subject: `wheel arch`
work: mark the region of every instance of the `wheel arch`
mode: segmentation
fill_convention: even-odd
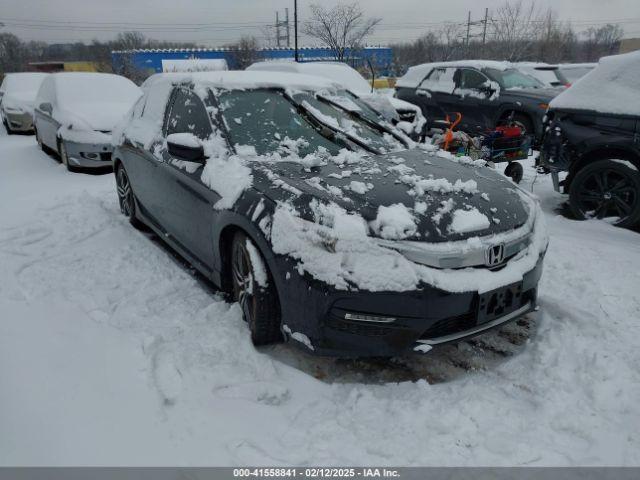
[[[566,183],[566,188],[568,189],[574,177],[578,172],[591,163],[599,160],[614,159],[620,159],[630,161],[640,172],[640,153],[624,147],[616,146],[603,146],[602,145],[593,148],[581,154],[575,161],[571,162],[569,173]]]

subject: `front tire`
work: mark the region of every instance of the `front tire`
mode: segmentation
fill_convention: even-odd
[[[131,225],[137,229],[143,229],[144,225],[136,216],[136,208],[135,197],[127,174],[122,164],[119,164],[116,171],[116,181],[118,198],[121,212],[124,215],[128,218]]]
[[[569,203],[573,214],[579,219],[599,218],[597,219],[612,218],[614,225],[622,227],[630,227],[640,223],[640,173],[631,162],[611,159],[592,162],[577,172],[571,182],[569,190]]]
[[[67,153],[65,144],[63,140],[59,140],[58,143],[58,150],[61,163],[65,166],[68,171],[73,172],[74,168],[70,166]]]
[[[281,329],[281,319],[278,295],[273,279],[263,258],[255,244],[242,232],[237,232],[234,237],[231,248],[231,271],[234,300],[238,302],[242,308],[244,320],[248,323],[251,333],[252,342],[257,346],[278,343],[283,340]]]

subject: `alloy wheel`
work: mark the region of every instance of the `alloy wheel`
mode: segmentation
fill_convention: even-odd
[[[577,203],[586,218],[596,218],[600,219],[613,217],[617,217],[622,221],[632,213],[638,200],[635,185],[631,178],[621,171],[608,169],[596,170],[585,178],[578,187],[577,194]]]
[[[255,316],[255,297],[254,293],[255,284],[249,254],[244,244],[235,244],[232,259],[232,276],[235,299],[239,302],[245,318],[251,326]]]
[[[118,171],[117,178],[117,190],[121,211],[125,216],[130,217],[132,216],[134,209],[134,203],[133,194],[129,180],[124,168],[121,167]]]

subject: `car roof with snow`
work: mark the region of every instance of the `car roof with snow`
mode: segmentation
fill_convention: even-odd
[[[630,53],[605,57],[601,59],[597,67],[578,80],[569,88],[553,99],[550,104],[550,108],[585,110],[614,114],[640,116],[640,84],[638,80],[640,76],[640,50]]]
[[[275,88],[299,90],[311,90],[338,89],[340,85],[325,78],[309,75],[287,72],[257,71],[212,71],[210,72],[176,73],[166,73],[154,75],[151,84],[170,83],[175,85],[183,83],[192,83],[213,88],[245,89],[268,88]]]
[[[396,87],[401,87],[416,88],[433,69],[444,67],[465,67],[481,69],[488,68],[499,70],[506,70],[510,68],[514,68],[514,65],[509,62],[484,60],[461,60],[459,61],[427,63],[410,67],[404,76],[400,77],[396,83]]]
[[[319,76],[338,82],[344,87],[355,93],[369,93],[371,90],[371,86],[367,80],[356,70],[350,66],[344,63],[335,61],[319,62],[305,62],[303,63],[291,61],[264,61],[257,62],[247,67],[247,71],[278,71],[282,72],[286,71]]]

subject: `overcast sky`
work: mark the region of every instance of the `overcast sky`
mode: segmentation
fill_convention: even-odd
[[[291,22],[293,18],[293,0],[0,0],[0,21],[5,23],[0,32],[12,32],[24,39],[44,40],[50,42],[88,41],[94,38],[103,40],[113,38],[118,31],[137,30],[152,38],[175,41],[191,41],[209,46],[217,46],[234,41],[242,35],[254,35],[262,40],[266,26],[274,24],[276,9],[284,18],[284,9],[289,6]],[[375,34],[368,39],[369,44],[384,44],[412,40],[445,21],[466,22],[468,10],[472,11],[472,20],[483,19],[485,6],[491,10],[502,4],[505,0],[361,0],[360,4],[368,15],[383,19]],[[626,37],[640,37],[640,0],[537,0],[538,7],[544,9],[551,7],[557,12],[559,19],[571,21],[577,31],[609,22],[618,23],[624,28]],[[298,0],[300,21],[304,21],[309,15],[308,5],[312,3],[335,4],[334,0]],[[312,43],[303,37],[300,42],[304,45]]]

